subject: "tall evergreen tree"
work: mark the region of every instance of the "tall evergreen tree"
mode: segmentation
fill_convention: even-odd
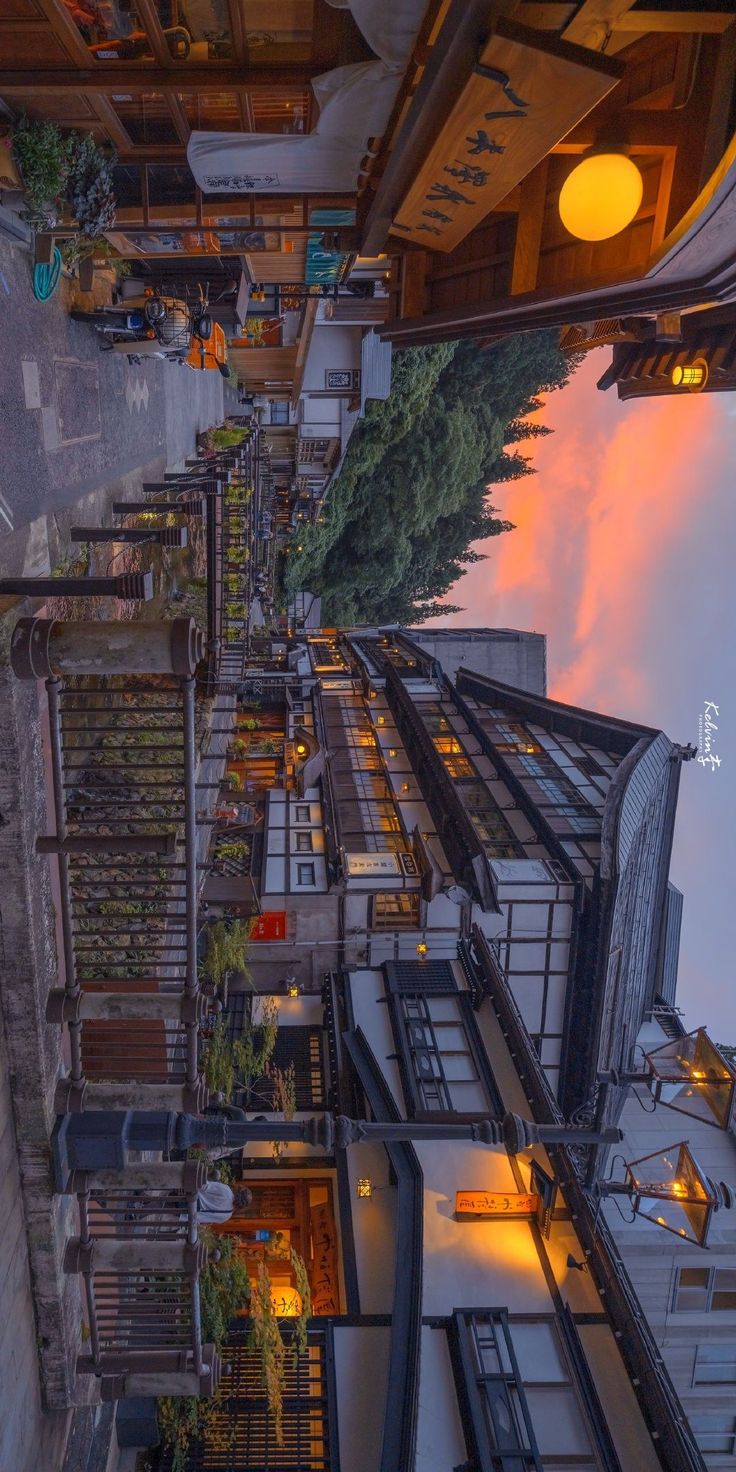
[[[513,525],[498,514],[488,497],[489,484],[534,474],[534,467],[520,451],[503,449],[550,432],[546,425],[530,424],[525,417],[542,407],[539,397],[566,383],[571,365],[559,349],[554,332],[508,338],[485,350],[470,341],[409,350],[394,355],[392,393],[385,403],[371,405],[352,438],[340,475],[330,489],[325,523],[300,533],[301,552],[290,551],[286,579],[289,594],[307,586],[322,596],[326,620],[336,622],[393,621],[418,623],[441,612],[460,611],[440,601],[481,555],[472,545],[513,530]]]

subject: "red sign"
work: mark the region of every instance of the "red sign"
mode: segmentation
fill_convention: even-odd
[[[276,941],[286,939],[287,916],[285,911],[263,912],[255,921],[250,933],[250,941]]]

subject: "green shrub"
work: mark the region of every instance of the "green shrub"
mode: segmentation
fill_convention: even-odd
[[[71,165],[72,140],[63,136],[58,126],[49,121],[35,121],[22,116],[16,126],[13,141],[15,157],[22,174],[25,193],[32,215],[38,224],[50,228],[59,223],[62,214],[64,197]]]

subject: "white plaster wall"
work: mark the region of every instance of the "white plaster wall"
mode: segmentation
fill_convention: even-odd
[[[380,1462],[390,1345],[390,1329],[379,1327],[351,1327],[335,1325],[335,1362],[340,1452],[340,1463],[345,1472],[376,1472]]]

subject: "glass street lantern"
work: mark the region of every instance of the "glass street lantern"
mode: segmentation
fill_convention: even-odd
[[[721,1203],[719,1188],[703,1174],[692,1155],[686,1142],[680,1142],[667,1149],[641,1158],[626,1165],[626,1184],[624,1189],[629,1196],[634,1212],[695,1245],[704,1246],[713,1212]]]
[[[727,1130],[732,1119],[736,1086],[736,1073],[707,1035],[705,1029],[701,1028],[672,1040],[644,1055],[651,1074],[651,1090],[655,1100],[690,1116]]]

